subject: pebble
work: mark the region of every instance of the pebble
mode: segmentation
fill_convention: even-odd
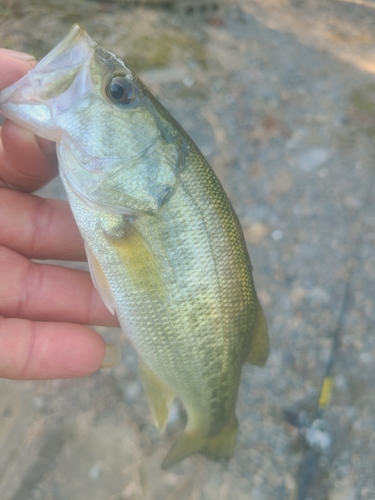
[[[168,418],[168,424],[174,424],[178,422],[180,417],[180,410],[178,404],[175,402],[174,402],[169,413]]]
[[[373,361],[373,356],[371,352],[364,352],[360,354],[360,362],[365,364]]]
[[[343,198],[344,205],[348,208],[356,210],[360,209],[362,205],[360,201],[355,197],[351,195],[348,195]]]
[[[346,478],[340,481],[336,481],[334,486],[329,495],[329,500],[355,500],[356,494],[354,486],[350,478]]]
[[[260,243],[268,233],[268,227],[264,223],[258,222],[254,222],[244,227],[244,233],[245,239],[247,243],[255,245]]]
[[[185,86],[189,88],[192,87],[195,82],[194,76],[188,75],[184,77],[183,82]]]
[[[371,492],[370,488],[366,487],[362,487],[360,492],[361,498],[373,498],[373,496]]]
[[[91,480],[97,480],[100,476],[101,472],[103,468],[103,464],[99,462],[97,462],[94,466],[93,465],[89,471],[89,476]]]
[[[133,380],[135,381],[129,382],[127,383],[124,390],[125,390],[126,396],[129,401],[136,399],[139,394],[140,394],[142,390],[140,382],[137,380]]]
[[[273,232],[272,230],[271,236],[274,241],[278,241],[282,239],[283,237],[283,232],[280,230],[274,230]]]
[[[296,305],[300,304],[302,302],[306,295],[306,290],[298,285],[291,290],[290,296],[293,304]]]
[[[43,407],[44,403],[44,398],[41,396],[37,396],[32,399],[33,405],[36,407],[34,408],[41,409]]]
[[[283,169],[277,173],[272,179],[270,183],[270,187],[272,192],[276,194],[282,195],[287,193],[291,188],[293,184],[293,178],[291,173],[287,169]]]
[[[320,287],[315,287],[308,291],[307,295],[310,300],[316,305],[329,303],[330,299],[330,296],[326,290]]]
[[[260,301],[263,306],[268,306],[272,303],[272,299],[269,293],[264,289],[259,289],[257,292],[258,297]]]
[[[319,147],[313,147],[301,152],[298,156],[298,162],[301,169],[306,172],[310,172],[327,162],[331,156],[329,150]]]

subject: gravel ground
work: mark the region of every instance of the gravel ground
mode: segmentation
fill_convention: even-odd
[[[138,376],[136,355],[124,337],[117,330],[99,329],[108,341],[114,341],[123,347],[123,361],[117,368],[100,372],[86,379],[45,382],[0,381],[0,500],[228,500],[284,500],[296,498],[299,470],[305,451],[297,431],[283,420],[284,409],[305,410],[309,416],[317,400],[347,284],[350,278],[351,302],[344,315],[339,355],[335,368],[332,400],[325,414],[333,432],[333,445],[321,462],[308,497],[312,500],[342,500],[375,499],[375,338],[373,331],[375,320],[374,188],[375,86],[375,2],[371,0],[232,0],[210,22],[186,20],[171,14],[143,9],[126,10],[120,3],[55,2],[4,2],[0,10],[0,45],[43,55],[64,36],[72,23],[79,20],[100,44],[131,61],[149,86],[192,136],[217,172],[242,222],[253,263],[257,288],[269,323],[272,350],[265,369],[245,366],[238,400],[239,434],[234,457],[225,468],[200,457],[191,457],[167,472],[160,471],[160,461],[182,427],[178,405],[174,409],[167,432],[161,436],[152,424]],[[43,196],[65,197],[58,179],[42,191]]]

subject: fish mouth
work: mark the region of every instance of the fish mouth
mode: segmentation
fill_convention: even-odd
[[[84,28],[77,24],[72,26],[69,32],[63,40],[39,62],[37,66],[42,70],[47,67],[51,70],[51,65],[55,65],[57,60],[59,62],[62,55],[65,59],[66,63],[71,64],[82,61],[87,53],[89,48],[94,49],[97,45],[95,41],[88,35]],[[67,49],[76,49],[76,48],[82,51],[81,53],[72,51],[67,53]]]
[[[97,45],[89,36],[83,28],[78,25],[74,25],[66,37],[32,69],[22,78],[9,87],[0,92],[0,112],[6,117],[45,138],[57,141],[62,133],[56,130],[55,118],[60,113],[68,109],[79,99],[91,91],[93,86],[90,76],[90,64]]]

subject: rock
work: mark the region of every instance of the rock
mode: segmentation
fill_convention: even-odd
[[[273,193],[281,195],[285,194],[289,191],[293,184],[293,178],[291,173],[286,169],[281,169],[272,179],[270,183],[270,188]]]
[[[302,302],[306,295],[306,290],[303,288],[299,286],[295,286],[291,291],[290,295],[293,305],[298,305]]]
[[[356,494],[354,486],[352,482],[351,478],[346,478],[340,481],[336,481],[333,488],[330,493],[329,500],[355,500]]]
[[[310,300],[316,305],[322,304],[326,304],[330,301],[330,296],[326,290],[320,287],[315,287],[308,291],[307,295]]]
[[[256,245],[260,243],[268,233],[268,227],[264,224],[260,222],[254,222],[244,227],[244,235],[247,243]]]
[[[331,155],[328,149],[317,147],[312,147],[302,152],[298,155],[298,162],[301,169],[306,172],[309,172],[326,163],[329,159]]]
[[[271,236],[274,241],[278,241],[282,239],[283,238],[283,234],[282,230],[277,229],[277,230],[272,231]]]

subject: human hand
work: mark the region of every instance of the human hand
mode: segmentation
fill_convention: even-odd
[[[111,364],[110,358],[116,355],[113,346],[106,347],[100,335],[86,325],[118,326],[117,320],[105,307],[91,280],[89,273],[56,265],[36,263],[29,259],[50,259],[72,261],[86,260],[83,242],[68,204],[58,200],[49,200],[28,194],[40,188],[58,174],[54,144],[39,137],[7,120],[1,129],[0,158],[0,377],[15,379],[46,379],[76,377],[86,375],[95,371],[103,364]],[[37,63],[29,55],[0,48],[0,90],[14,83]]]

